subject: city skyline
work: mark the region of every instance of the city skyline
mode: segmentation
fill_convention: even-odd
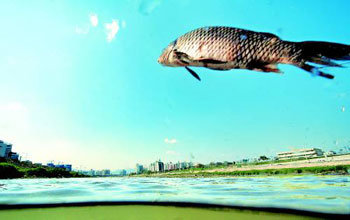
[[[66,163],[62,161],[47,160],[46,162],[40,161],[32,161],[27,158],[23,158],[20,154],[12,151],[12,143],[7,143],[0,139],[0,157],[2,157],[5,152],[1,147],[9,147],[8,153],[12,154],[17,160],[24,161],[29,161],[34,164],[42,164],[51,167],[55,167],[66,168],[66,166],[70,166],[69,170],[84,171],[85,173],[91,171],[102,172],[108,170],[111,174],[115,175],[121,171],[130,173],[136,171],[136,173],[139,173],[138,169],[143,170],[151,170],[155,171],[157,169],[151,167],[156,165],[154,164],[159,162],[163,163],[163,169],[166,170],[181,169],[181,167],[193,166],[197,164],[225,163],[227,162],[232,163],[248,161],[259,161],[263,157],[269,160],[280,159],[281,155],[291,155],[293,151],[298,152],[311,152],[308,154],[314,154],[319,156],[322,154],[329,155],[342,154],[346,154],[350,153],[350,146],[344,146],[337,149],[333,148],[326,151],[315,147],[309,148],[290,148],[291,152],[287,151],[277,152],[276,155],[270,155],[266,154],[262,155],[255,155],[252,157],[245,157],[238,160],[212,161],[202,162],[204,161],[184,160],[173,161],[167,160],[163,160],[160,158],[157,160],[151,160],[151,162],[143,164],[136,162],[136,168],[126,167],[120,167],[112,169],[106,167],[97,169],[93,167],[88,167],[78,166]],[[12,156],[8,158],[12,158]],[[160,168],[156,168],[159,170]]]
[[[324,70],[335,75],[334,81],[311,76],[298,68],[285,65],[278,66],[285,74],[272,74],[244,70],[220,71],[193,68],[201,75],[202,81],[198,82],[182,68],[167,68],[157,64],[157,58],[168,43],[185,33],[198,27],[220,25],[271,33],[289,41],[317,40],[349,44],[350,34],[348,14],[350,6],[346,0],[334,2],[310,0],[301,5],[292,0],[281,1],[239,1],[223,0],[216,4],[203,4],[201,0],[167,1],[118,1],[102,2],[68,1],[26,2],[16,0],[3,2],[0,9],[0,20],[3,21],[0,60],[1,87],[0,100],[0,138],[12,143],[17,152],[32,161],[44,162],[48,160],[61,161],[81,167],[100,169],[134,168],[135,163],[148,164],[160,158],[166,161],[198,161],[204,163],[215,161],[231,161],[263,155],[274,155],[278,152],[300,147],[319,147],[326,150],[350,145],[350,76],[348,68],[325,68]],[[200,12],[192,9],[202,4]],[[260,10],[251,10],[252,5]]]

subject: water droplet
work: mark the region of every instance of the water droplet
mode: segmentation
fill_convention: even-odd
[[[282,29],[281,27],[277,29],[277,32],[280,36],[283,32],[283,27]]]
[[[243,33],[240,37],[241,40],[246,40],[247,38],[248,37],[244,34]]]

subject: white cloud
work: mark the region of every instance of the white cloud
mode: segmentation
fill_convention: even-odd
[[[107,31],[107,41],[110,42],[114,39],[116,34],[118,33],[119,29],[119,21],[117,20],[113,20],[112,23],[107,23],[106,22],[105,27]]]
[[[90,17],[90,22],[93,27],[96,27],[98,24],[98,18],[96,14],[91,14]]]
[[[177,140],[175,139],[170,139],[166,138],[165,137],[164,142],[168,144],[173,144],[177,143]]]
[[[87,23],[86,23],[82,26],[76,26],[75,31],[78,35],[79,34],[85,35],[89,33],[90,29],[90,27],[92,26],[95,27],[98,25],[98,18],[96,14],[92,14],[88,17],[90,17],[90,21],[91,26],[89,24]]]
[[[176,151],[170,150],[165,152],[167,153],[165,154],[170,155],[178,155],[178,153]]]

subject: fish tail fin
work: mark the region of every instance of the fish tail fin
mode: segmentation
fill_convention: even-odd
[[[334,78],[334,76],[330,74],[322,72],[319,68],[311,65],[309,65],[304,62],[299,64],[298,63],[298,67],[299,67],[310,73],[311,73],[312,76],[320,76],[325,78],[332,79]]]
[[[303,58],[307,61],[312,62],[323,65],[332,66],[340,66],[330,60],[350,60],[350,45],[341,44],[337,43],[326,42],[316,41],[304,41],[304,42],[297,43],[300,44],[303,52],[302,53]]]
[[[316,41],[306,41],[298,43],[302,50],[301,58],[302,62],[297,65],[301,68],[309,72],[313,75],[318,75],[326,78],[333,79],[335,76],[321,72],[318,67],[306,64],[306,62],[311,63],[319,64],[324,66],[333,67],[341,67],[343,66],[332,61],[335,60],[350,60],[350,45],[341,44],[337,43],[326,42]]]

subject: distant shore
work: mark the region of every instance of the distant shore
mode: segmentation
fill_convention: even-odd
[[[343,156],[309,159],[294,161],[267,163],[258,164],[236,165],[226,167],[218,168],[195,168],[184,170],[171,171],[167,172],[144,174],[140,174],[136,176],[151,177],[205,177],[228,176],[240,176],[263,175],[297,174],[299,175],[306,174],[319,174],[323,175],[328,174],[350,175],[350,155],[343,155]]]
[[[9,161],[11,160],[4,162],[0,162],[0,179],[4,179],[25,178],[62,178],[81,177],[85,177],[87,176],[72,171],[68,171],[62,168],[54,168],[38,165],[26,164],[28,163],[16,161]]]
[[[188,177],[192,178],[199,177],[228,177],[243,176],[272,175],[282,175],[291,174],[296,175],[311,174],[328,175],[326,174],[341,175],[349,175],[350,171],[350,165],[339,165],[335,166],[324,166],[312,167],[290,168],[268,169],[256,169],[240,171],[212,171],[210,170],[198,172],[178,172],[168,173],[146,174],[142,174],[137,176],[150,177],[170,177],[183,178]]]

